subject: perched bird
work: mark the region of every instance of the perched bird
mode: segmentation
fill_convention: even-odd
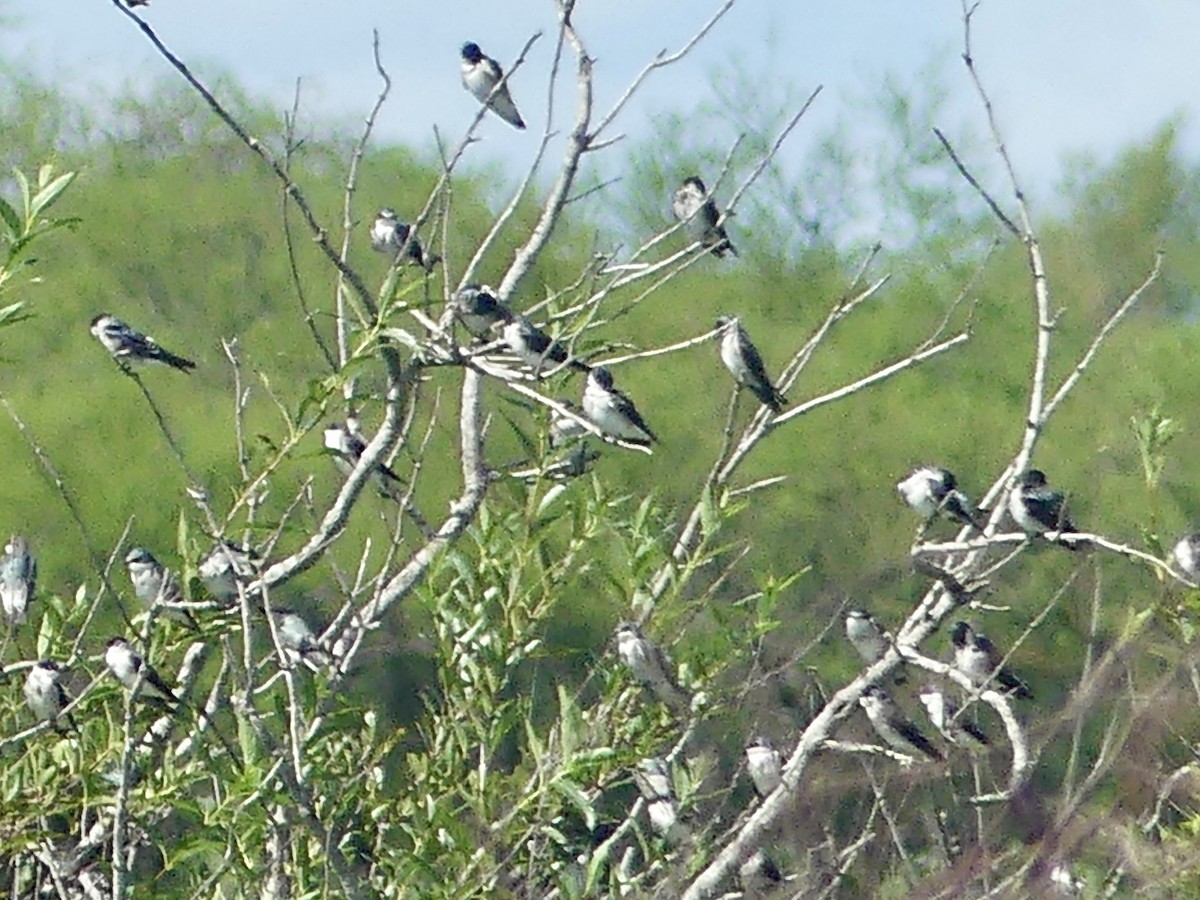
[[[513,313],[497,299],[489,286],[471,284],[463,287],[452,295],[451,304],[455,315],[472,335],[478,338],[486,338],[496,325],[513,320]]]
[[[221,539],[216,542],[211,552],[199,563],[197,571],[201,582],[214,599],[227,604],[232,603],[239,598],[239,583],[251,579],[256,573],[261,557],[250,547]]]
[[[113,637],[108,641],[105,657],[106,666],[122,686],[131,691],[137,687],[139,691],[138,698],[173,707],[179,702],[173,690],[154,668],[141,657],[126,640],[120,637]]]
[[[1022,474],[1018,479],[1008,499],[1009,512],[1018,527],[1031,537],[1051,531],[1062,533],[1071,533],[1077,530],[1068,516],[1066,500],[1062,493],[1049,489],[1044,472],[1036,469],[1031,469]],[[1074,545],[1067,543],[1065,545],[1074,549]]]
[[[29,670],[24,685],[24,696],[29,709],[39,721],[50,722],[57,732],[64,733],[59,722],[59,717],[70,703],[70,699],[60,681],[62,669],[58,663],[47,659],[35,663]],[[68,713],[67,722],[71,730],[79,731],[73,719]]]
[[[709,197],[703,181],[698,176],[691,176],[684,181],[673,197],[672,208],[675,219],[686,223],[687,233],[693,242],[699,242],[720,259],[726,252],[739,255],[731,242],[723,225],[718,224],[719,214],[714,201]]]
[[[1172,556],[1175,564],[1183,574],[1193,581],[1200,581],[1200,533],[1195,533],[1180,539],[1172,551]]]
[[[0,608],[9,624],[14,626],[23,624],[26,620],[29,604],[35,591],[37,572],[36,558],[31,555],[27,541],[23,536],[14,535],[5,547],[5,554],[0,560]]]
[[[652,692],[661,701],[672,708],[682,708],[688,705],[687,696],[675,679],[673,665],[662,648],[644,636],[636,624],[622,621],[615,630],[618,656],[637,681]]]
[[[746,387],[766,406],[778,414],[787,401],[783,394],[776,389],[767,373],[759,352],[750,340],[737,317],[721,316],[716,321],[716,327],[721,330],[718,335],[721,360],[739,385]]]
[[[906,754],[911,754],[914,749],[937,762],[945,759],[941,753],[902,712],[885,690],[875,685],[869,685],[858,700],[878,735],[892,748]]]
[[[133,329],[120,320],[103,312],[90,322],[90,331],[102,344],[114,359],[126,369],[131,362],[152,361],[162,362],[185,372],[196,367],[194,362],[165,350],[151,338]]]
[[[324,431],[324,447],[329,450],[336,467],[343,475],[348,477],[357,465],[369,442],[361,435],[359,422],[356,416],[349,416],[345,422],[329,426]],[[373,475],[377,488],[382,495],[398,502],[402,502],[405,485],[403,481],[391,468],[380,461],[375,465]]]
[[[671,844],[678,846],[690,838],[690,830],[679,821],[679,811],[667,762],[659,757],[649,757],[640,760],[634,774],[634,780],[644,800],[652,829]]]
[[[781,755],[766,737],[757,736],[745,745],[745,752],[748,772],[756,792],[760,798],[764,798],[770,794],[781,784],[783,763]]]
[[[944,512],[960,523],[970,525],[981,531],[983,527],[971,503],[962,492],[958,490],[955,476],[950,470],[935,466],[920,466],[915,468],[902,480],[896,484],[897,490],[908,505],[928,522],[940,512]]]
[[[952,628],[950,637],[954,650],[954,666],[978,688],[983,688],[994,678],[1003,693],[1009,694],[1019,699],[1032,699],[1033,695],[1028,685],[1008,669],[1001,666],[1002,656],[992,643],[985,635],[975,632],[968,623],[959,620]]]
[[[591,370],[588,375],[582,399],[583,414],[603,432],[613,437],[646,446],[658,439],[645,422],[629,397],[614,387],[612,375],[606,368],[599,367]]]
[[[892,638],[869,612],[859,609],[848,610],[845,621],[845,633],[848,640],[864,663],[871,665],[880,660],[892,642]],[[906,677],[902,670],[897,669],[894,675],[894,683],[899,684],[905,683]]]
[[[509,320],[503,330],[503,338],[509,350],[537,373],[545,369],[564,364],[578,371],[589,371],[590,367],[569,355],[566,347],[554,340],[545,332],[538,328],[526,317],[517,315]]]
[[[328,659],[330,654],[320,646],[313,631],[306,621],[294,610],[287,608],[274,608],[272,611],[275,618],[276,630],[281,648],[295,659],[319,658]]]
[[[370,229],[370,236],[372,247],[375,251],[386,254],[394,260],[403,255],[405,260],[412,262],[427,270],[431,269],[437,261],[435,257],[427,255],[419,239],[408,224],[398,220],[396,212],[390,208],[384,208],[379,212]]]
[[[493,59],[485,55],[476,43],[468,42],[461,47],[462,67],[462,82],[465,88],[480,102],[484,104],[506,122],[519,130],[524,130],[526,126],[511,96],[507,83],[496,89],[504,75],[501,66]]]
[[[585,426],[578,421],[564,415],[552,407],[550,413],[549,440],[550,447],[556,449],[564,446],[577,438],[589,434]],[[580,416],[582,414],[572,400],[559,398],[556,402]]]
[[[919,695],[919,699],[926,709],[929,719],[935,727],[949,742],[973,750],[986,750],[991,743],[985,733],[973,723],[960,715],[958,705],[953,699],[937,688],[931,685],[925,685]]]
[[[775,861],[760,847],[739,868],[739,878],[743,892],[743,896],[748,898],[765,896],[783,882],[784,878]]]
[[[148,610],[160,603],[172,604],[180,602],[183,598],[179,584],[174,574],[167,569],[145,548],[135,547],[129,551],[125,559],[126,566],[137,598]],[[187,609],[170,609],[170,613],[193,629],[198,629],[198,623]]]

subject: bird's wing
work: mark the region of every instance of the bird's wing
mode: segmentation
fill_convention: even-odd
[[[940,752],[911,721],[904,719],[899,719],[891,723],[897,732],[907,741],[927,756],[941,762],[944,758]]]
[[[614,388],[611,392],[615,409],[623,417],[655,441],[659,440],[654,433],[645,422],[631,399],[622,392]]]

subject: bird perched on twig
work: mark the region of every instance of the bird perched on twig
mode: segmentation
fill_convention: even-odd
[[[23,691],[27,706],[38,720],[50,722],[57,732],[65,733],[58,720],[71,701],[60,680],[63,671],[60,665],[52,660],[44,659],[36,663],[30,668],[25,681]],[[70,730],[78,731],[76,724],[69,713],[66,718]]]
[[[337,469],[347,478],[357,465],[368,444],[360,429],[360,424],[357,416],[350,415],[345,422],[331,425],[324,430],[324,447],[329,450]],[[397,502],[402,502],[405,484],[395,471],[381,461],[376,463],[373,470],[373,478],[380,493]]]
[[[672,203],[672,211],[675,218],[686,223],[686,232],[693,242],[698,242],[720,259],[727,253],[739,256],[722,224],[718,224],[720,218],[716,205],[709,195],[703,181],[697,175],[686,178],[674,195]]]
[[[871,666],[882,657],[892,642],[892,637],[867,610],[852,609],[847,612],[845,623],[845,633],[848,640],[864,663]],[[904,672],[898,668],[894,674],[893,679],[896,684],[902,684],[907,680]]]
[[[582,405],[585,416],[607,435],[647,447],[658,439],[644,420],[629,397],[614,387],[613,377],[607,368],[599,367],[591,370],[588,375],[582,399]]]
[[[716,320],[721,360],[738,384],[749,389],[760,402],[777,414],[787,402],[786,397],[776,389],[768,375],[761,357],[737,318],[723,315]]]
[[[914,749],[936,761],[944,761],[944,756],[920,731],[914,723],[906,717],[888,693],[876,685],[869,685],[858,700],[876,732],[891,748],[910,755]]]
[[[274,616],[280,647],[294,659],[302,660],[313,658],[314,663],[330,659],[330,654],[320,646],[313,631],[304,618],[290,608],[274,608],[272,612]]]
[[[551,338],[548,334],[537,327],[526,317],[518,315],[511,318],[503,328],[503,338],[509,350],[538,374],[545,369],[565,364],[578,371],[589,371],[590,367],[569,355],[566,347]]]
[[[618,656],[636,680],[654,694],[661,702],[675,709],[687,708],[688,703],[687,695],[675,679],[674,668],[668,656],[662,648],[643,635],[636,624],[629,622],[620,622],[615,632]]]
[[[1049,488],[1045,474],[1036,468],[1023,473],[1018,479],[1008,499],[1008,508],[1011,516],[1019,528],[1031,537],[1057,531],[1061,535],[1078,531],[1067,514],[1067,505],[1065,495]],[[1077,545],[1069,541],[1062,541],[1063,545],[1071,549],[1078,549]]]
[[[1200,533],[1195,533],[1179,539],[1172,552],[1172,558],[1175,564],[1183,574],[1193,581],[1200,580]]]
[[[104,663],[120,684],[128,691],[138,690],[137,697],[174,710],[179,705],[179,700],[174,691],[162,677],[124,638],[114,637],[108,640]]]
[[[486,338],[496,325],[513,320],[513,313],[497,299],[492,289],[488,286],[471,284],[463,287],[452,295],[451,304],[455,316],[471,334],[478,338]]]
[[[942,511],[960,523],[970,525],[982,532],[983,527],[973,506],[964,494],[957,489],[957,482],[954,474],[945,468],[929,465],[915,467],[903,480],[896,484],[897,490],[908,505],[921,516],[927,523]]]
[[[164,349],[152,338],[132,328],[120,320],[106,313],[101,313],[90,322],[90,331],[99,340],[116,362],[128,371],[128,363],[155,361],[164,363],[185,372],[196,367],[194,362]]]
[[[125,559],[126,566],[137,598],[148,610],[159,604],[172,604],[180,602],[183,598],[179,584],[174,574],[164,567],[146,548],[135,547],[130,550]],[[193,629],[198,629],[198,623],[187,609],[169,609],[169,613],[182,621]]]
[[[197,572],[201,582],[214,599],[227,604],[232,603],[239,598],[239,583],[249,580],[256,574],[261,558],[252,548],[220,538],[208,555],[199,563]]]
[[[507,82],[497,88],[503,77],[502,68],[495,60],[485,55],[476,43],[468,42],[461,47],[462,69],[462,82],[465,88],[480,102],[484,104],[494,113],[518,130],[524,130],[526,126],[511,96]]]
[[[746,744],[745,751],[748,772],[757,794],[760,798],[764,798],[774,791],[782,782],[782,755],[765,736],[757,736]]]
[[[679,808],[676,799],[669,769],[666,761],[658,757],[650,757],[640,760],[634,773],[634,781],[645,802],[652,829],[671,844],[677,846],[691,839],[690,830],[678,820]]]
[[[399,220],[395,211],[390,208],[384,208],[379,212],[370,229],[370,236],[372,247],[375,251],[386,254],[393,260],[400,258],[414,263],[427,271],[432,269],[438,260],[435,256],[426,253],[418,237],[413,233],[410,225]]]
[[[1003,657],[994,645],[984,634],[976,632],[967,622],[959,621],[952,628],[950,637],[954,650],[954,666],[978,688],[984,688],[994,678],[1003,693],[1009,694],[1019,699],[1032,699],[1033,695],[1027,684],[1007,668],[1001,666]]]
[[[36,559],[30,552],[27,540],[23,536],[14,535],[5,547],[5,554],[0,560],[0,609],[10,626],[22,625],[26,620],[29,604],[36,589],[37,567]]]
[[[937,688],[931,685],[925,685],[919,695],[919,699],[926,709],[929,719],[938,731],[951,743],[972,750],[986,750],[990,745],[989,739],[979,727],[961,715],[958,705],[953,699]]]

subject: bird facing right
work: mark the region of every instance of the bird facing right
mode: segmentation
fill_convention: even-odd
[[[90,331],[102,344],[118,364],[127,369],[130,362],[156,361],[164,363],[185,372],[196,367],[195,362],[165,350],[152,338],[132,328],[117,318],[106,313],[101,313],[90,322]]]
[[[1009,512],[1018,527],[1030,537],[1043,535],[1048,532],[1071,533],[1078,531],[1067,514],[1067,503],[1064,494],[1049,488],[1045,474],[1040,470],[1032,469],[1025,472],[1018,478],[1008,499]],[[1077,544],[1063,541],[1063,545],[1071,549],[1077,549]]]
[[[491,111],[518,130],[524,130],[526,126],[511,96],[507,82],[496,89],[503,77],[502,67],[496,61],[483,53],[478,45],[472,42],[462,44],[461,53],[462,84],[480,103],[484,103]]]
[[[719,344],[720,358],[737,383],[749,389],[761,402],[777,414],[787,402],[786,398],[774,385],[767,373],[760,354],[737,318],[723,315],[716,320]]]
[[[605,367],[598,367],[591,370],[587,376],[582,405],[585,416],[607,435],[636,444],[647,446],[658,440],[642,417],[631,399],[615,387],[611,373]]]
[[[982,532],[983,526],[976,514],[973,506],[963,493],[957,489],[957,482],[953,473],[939,466],[924,465],[914,468],[895,487],[907,504],[928,523],[942,511],[960,523],[972,526]]]

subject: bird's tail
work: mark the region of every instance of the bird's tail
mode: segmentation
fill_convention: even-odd
[[[169,365],[182,371],[186,372],[197,367],[195,362],[160,348],[161,360]]]

